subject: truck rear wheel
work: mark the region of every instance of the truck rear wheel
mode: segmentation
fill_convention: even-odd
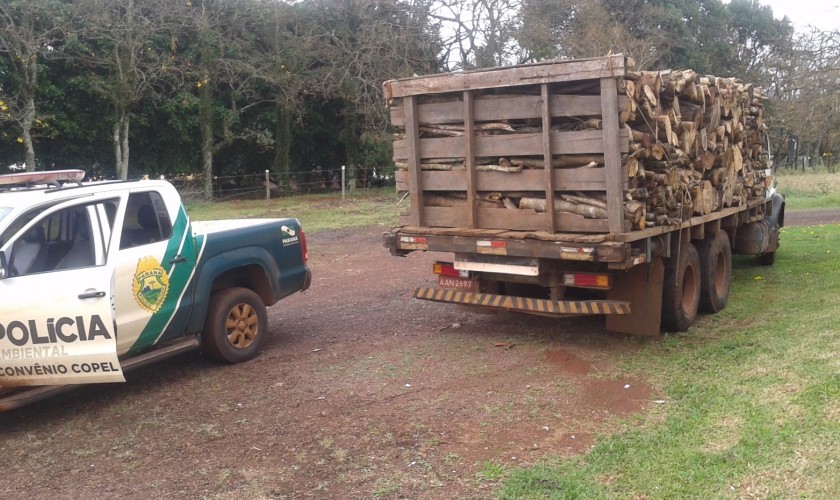
[[[674,256],[667,260],[663,288],[662,315],[662,328],[667,331],[685,331],[692,325],[696,318],[700,300],[701,285],[700,272],[700,263],[698,253],[694,245],[689,243],[680,248],[678,257]]]
[[[766,266],[770,266],[774,265],[776,256],[776,251],[766,252],[757,256],[757,261],[759,265]]]
[[[719,230],[715,235],[705,239],[699,252],[701,276],[700,310],[709,313],[717,313],[725,307],[728,297],[731,279],[731,268],[732,262],[730,242],[727,233]]]
[[[244,288],[231,288],[215,292],[211,298],[204,328],[201,334],[202,352],[208,356],[219,361],[232,364],[246,361],[255,357],[261,348],[267,332],[267,315],[265,306],[261,298],[252,290]]]

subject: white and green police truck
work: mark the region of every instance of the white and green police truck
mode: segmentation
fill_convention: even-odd
[[[85,172],[77,170],[0,175],[0,410],[9,410],[81,384],[123,381],[126,370],[195,348],[220,362],[237,363],[256,357],[268,334],[266,307],[295,292],[306,290],[311,282],[305,236],[297,219],[260,219],[190,222],[176,189],[166,181],[81,182]]]

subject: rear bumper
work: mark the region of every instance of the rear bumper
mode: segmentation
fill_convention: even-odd
[[[569,301],[557,301],[472,292],[453,289],[427,288],[415,288],[414,298],[439,302],[451,303],[550,316],[605,315],[623,315],[631,313],[630,302],[603,300]]]

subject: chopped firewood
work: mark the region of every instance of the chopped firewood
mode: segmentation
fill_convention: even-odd
[[[691,70],[640,71],[626,70],[616,79],[617,115],[623,143],[619,145],[622,174],[624,226],[635,229],[679,223],[694,215],[705,215],[726,207],[742,206],[752,199],[764,197],[769,183],[764,118],[764,90],[739,80],[698,74]],[[468,153],[460,149],[467,123],[476,139],[472,150],[483,156],[472,159],[474,184],[492,186],[499,193],[475,195],[479,206],[504,207],[509,210],[545,210],[545,193],[535,184],[551,178],[528,169],[565,169],[555,174],[555,210],[592,219],[607,219],[606,191],[598,170],[606,171],[614,165],[601,154],[597,142],[607,121],[593,103],[601,91],[598,81],[553,82],[549,91],[552,95],[550,124],[545,124],[541,115],[527,110],[540,110],[541,92],[537,85],[505,87],[476,93],[474,104],[476,110],[475,123],[470,124],[461,116],[464,102],[462,93],[420,97],[419,106],[428,105],[418,126],[425,156],[419,159],[421,171],[452,171],[423,173],[436,184],[422,195],[427,206],[466,206],[466,198],[440,189],[449,181],[464,187],[466,159],[456,155]],[[402,142],[400,155],[394,154],[397,169],[407,169],[405,132],[398,124],[394,140]],[[404,117],[401,101],[395,98],[391,116]],[[503,190],[506,182],[493,172],[509,173],[510,191]],[[539,151],[551,151],[550,163]],[[542,134],[545,126],[550,127],[550,134]]]
[[[444,136],[455,137],[460,137],[464,135],[463,130],[456,130],[428,127],[422,126],[419,128],[421,136],[426,137],[440,137]]]
[[[589,119],[585,121],[581,126],[581,130],[602,130],[602,123],[601,119]]]
[[[705,180],[694,185],[691,190],[693,205],[693,213],[697,215],[705,215],[711,213],[715,208],[715,197],[717,193],[713,188],[711,182],[707,180]]]
[[[454,192],[446,195],[426,193],[424,199],[426,206],[435,207],[464,207],[468,204],[466,197],[453,196]],[[502,199],[494,200],[485,196],[477,198],[478,207],[495,208],[504,208],[504,204]]]
[[[607,219],[607,213],[605,209],[589,205],[581,205],[560,199],[554,199],[554,209],[558,212],[565,212],[577,214],[590,219]],[[520,200],[520,209],[531,209],[540,212],[545,212],[546,208],[546,200],[538,198],[529,198],[525,197]]]
[[[482,171],[494,171],[510,173],[517,173],[521,171],[523,167],[522,165],[516,166],[512,165],[508,166],[500,165],[478,165],[475,170]]]
[[[597,155],[582,154],[578,155],[563,155],[552,157],[552,168],[571,168],[592,165],[590,164],[603,165],[604,161],[603,155]],[[520,165],[529,168],[544,168],[544,160],[537,158],[510,158],[511,165]]]
[[[639,174],[640,162],[634,157],[629,157],[625,160],[625,164],[627,171],[629,177],[635,177]]]

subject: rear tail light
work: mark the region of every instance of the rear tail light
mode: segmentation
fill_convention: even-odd
[[[606,274],[578,273],[568,273],[563,275],[563,284],[566,286],[606,289],[610,288],[610,276]]]
[[[461,277],[465,278],[469,276],[469,272],[455,269],[453,263],[441,262],[435,262],[433,265],[433,274],[442,276],[457,277]]]
[[[308,251],[306,237],[305,233],[302,229],[299,231],[300,239],[300,243],[303,261],[305,264],[308,260]]]

